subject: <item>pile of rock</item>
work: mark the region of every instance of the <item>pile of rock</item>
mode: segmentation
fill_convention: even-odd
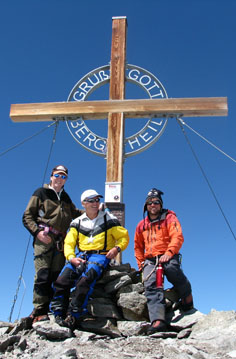
[[[137,331],[134,331],[133,334],[138,335],[144,332],[147,326],[149,319],[147,307],[147,301],[144,292],[144,287],[141,281],[141,273],[131,268],[130,264],[123,264],[119,265],[111,265],[105,272],[101,278],[97,283],[91,298],[88,303],[88,308],[89,316],[79,323],[82,329],[100,334],[106,333],[112,337],[117,337],[117,335],[124,335],[124,330],[120,328],[131,327],[130,321],[135,322],[135,327]],[[172,307],[176,308],[179,299],[175,291],[173,289],[165,291],[166,299],[166,306],[172,314],[167,317],[170,319],[173,313]],[[144,325],[137,327],[136,322],[144,322]]]
[[[166,291],[167,320],[169,324],[169,331],[162,333],[156,333],[151,336],[146,336],[146,329],[149,323],[146,300],[143,285],[140,280],[140,273],[131,268],[129,264],[111,266],[97,283],[94,289],[93,295],[88,304],[89,314],[80,322],[80,327],[73,332],[69,328],[61,327],[55,323],[54,317],[50,314],[50,321],[34,323],[32,329],[30,321],[24,320],[14,323],[8,323],[0,322],[0,358],[34,358],[41,359],[50,357],[50,359],[77,358],[120,358],[160,359],[165,358],[190,358],[213,359],[236,358],[236,315],[234,311],[221,313],[213,311],[207,316],[194,309],[184,314],[178,308],[178,298],[173,290]]]

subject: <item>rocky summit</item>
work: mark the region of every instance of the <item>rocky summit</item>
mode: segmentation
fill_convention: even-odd
[[[0,358],[44,359],[48,358],[53,359],[79,358],[94,359],[100,358],[105,359],[111,358],[164,359],[186,359],[190,358],[201,359],[225,359],[236,358],[236,311],[218,311],[213,309],[207,316],[194,308],[187,312],[183,312],[177,295],[173,288],[165,290],[168,330],[147,336],[147,330],[149,326],[146,299],[140,273],[131,268],[129,264],[110,266],[96,285],[92,296],[89,301],[88,308],[88,314],[79,322],[78,326],[73,332],[68,328],[59,326],[55,321],[53,316],[49,315],[50,320],[33,324],[29,318],[24,318],[14,323],[0,322]]]

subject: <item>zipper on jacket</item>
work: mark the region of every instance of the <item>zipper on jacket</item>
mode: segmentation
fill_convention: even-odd
[[[178,228],[176,222],[175,223],[175,227],[177,232],[178,232]]]

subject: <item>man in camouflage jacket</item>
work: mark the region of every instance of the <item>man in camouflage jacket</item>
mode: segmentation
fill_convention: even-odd
[[[33,194],[29,202],[23,215],[23,224],[34,238],[33,242],[34,250],[34,259],[35,273],[33,295],[33,303],[34,309],[30,316],[33,322],[40,321],[48,319],[49,304],[52,296],[52,282],[55,281],[64,265],[65,261],[63,250],[63,244],[66,233],[71,221],[83,213],[83,212],[77,209],[64,189],[64,186],[68,176],[68,169],[64,166],[60,165],[53,168],[50,179],[50,184],[46,184],[42,187],[37,189]]]

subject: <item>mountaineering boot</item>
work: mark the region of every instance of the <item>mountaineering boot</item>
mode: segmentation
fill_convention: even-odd
[[[149,335],[153,334],[157,332],[165,332],[167,328],[167,326],[165,322],[161,320],[155,320],[157,321],[153,321],[153,323],[151,325],[147,330],[147,335]]]
[[[64,321],[65,322],[65,326],[66,326],[73,331],[77,326],[78,325],[78,321],[73,315],[69,314],[69,316],[68,314]]]
[[[31,314],[26,317],[21,318],[21,320],[23,324],[25,329],[31,329],[32,327],[33,321],[35,317],[35,309],[30,313]]]
[[[189,295],[186,297],[181,299],[181,309],[184,311],[188,311],[194,308],[193,305],[193,298],[191,293],[190,295]]]
[[[37,314],[36,315],[37,312],[35,308],[33,310],[28,317],[25,318],[30,318],[31,322],[32,325],[33,321],[35,318]],[[24,317],[23,319],[25,319]]]
[[[32,327],[32,324],[37,323],[35,322],[49,320],[49,318],[47,314],[47,310],[43,308],[41,309],[36,309],[34,308],[30,315],[27,317],[21,319],[27,324],[27,327]]]
[[[32,318],[32,324],[33,324],[39,321],[44,321],[49,320],[48,313],[48,307],[45,307],[41,308],[37,308],[33,310],[29,317]]]
[[[44,314],[36,316],[33,320],[33,324],[37,322],[47,321],[47,320],[49,321],[50,320],[48,315],[47,314]]]
[[[59,326],[66,327],[67,327],[67,323],[65,321],[62,317],[63,316],[57,315],[55,317],[55,323],[59,325]]]

